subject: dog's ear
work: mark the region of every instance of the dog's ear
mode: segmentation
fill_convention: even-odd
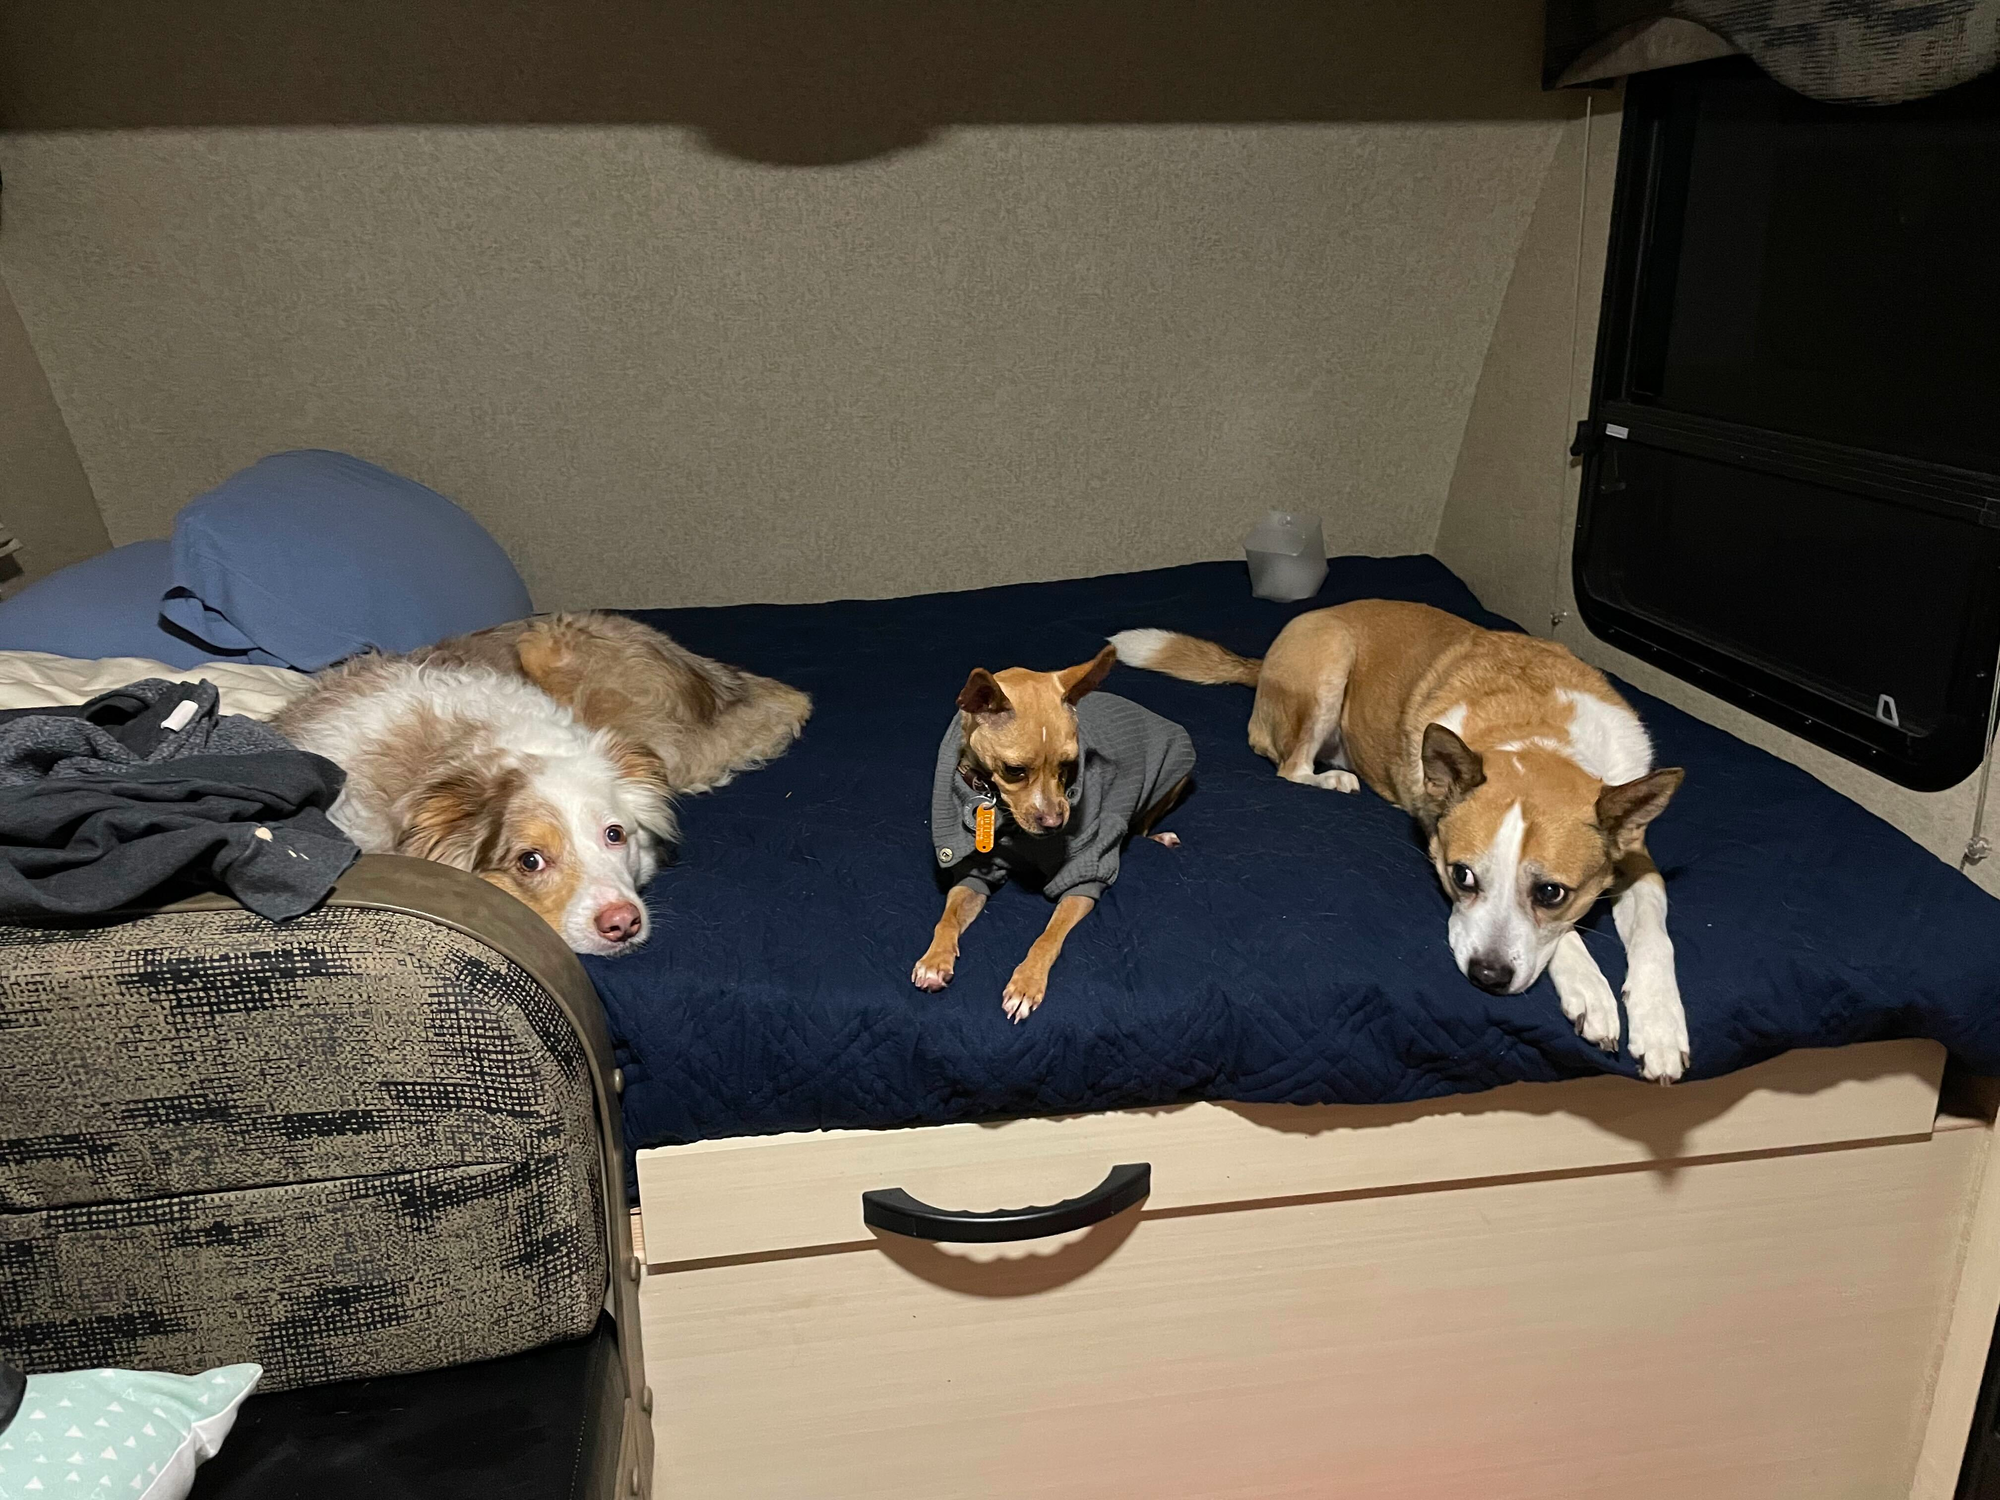
[[[615,735],[605,747],[620,780],[636,795],[643,827],[662,841],[672,842],[677,834],[677,822],[672,803],[677,791],[666,764],[658,754],[642,742]]]
[[[441,771],[422,784],[404,803],[403,825],[396,840],[395,852],[474,872],[491,865],[500,853],[509,801],[522,779],[518,770],[454,766]]]
[[[1485,779],[1482,759],[1455,732],[1442,724],[1434,722],[1426,726],[1422,742],[1423,804],[1414,812],[1427,833],[1434,832],[1439,821],[1454,805],[1482,785]]]
[[[652,793],[664,797],[672,797],[676,792],[666,764],[656,752],[642,742],[620,735],[613,738],[607,751],[617,769],[620,779],[638,784]]]
[[[1074,704],[1101,685],[1118,659],[1116,648],[1107,644],[1091,661],[1055,674],[1066,703]]]
[[[988,715],[1012,712],[1013,705],[991,672],[983,668],[974,668],[957,698],[957,704],[964,712],[975,715]]]
[[[1422,743],[1422,766],[1426,793],[1435,799],[1454,802],[1476,790],[1485,780],[1482,759],[1451,729],[1439,722],[1426,725]]]
[[[1598,797],[1595,809],[1598,823],[1610,842],[1617,857],[1630,853],[1641,844],[1646,827],[1661,813],[1684,780],[1685,773],[1683,768],[1663,768],[1630,782],[1604,787]]]

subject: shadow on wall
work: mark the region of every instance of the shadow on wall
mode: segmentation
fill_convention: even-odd
[[[1431,0],[1400,6],[1369,0],[647,0],[348,0],[329,5],[239,0],[0,0],[0,128],[16,130],[383,124],[671,124],[696,129],[717,152],[762,163],[808,165],[858,160],[916,146],[950,125],[1128,124],[1557,119],[1582,112],[1578,97],[1539,92],[1541,0]]]

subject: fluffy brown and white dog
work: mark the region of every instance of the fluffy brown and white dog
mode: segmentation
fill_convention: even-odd
[[[648,936],[649,920],[640,892],[674,835],[673,796],[708,790],[784,752],[812,712],[809,697],[783,684],[695,655],[663,634],[624,617],[591,612],[537,617],[458,637],[404,657],[362,656],[320,675],[312,691],[287,709],[276,723],[293,742],[343,766],[349,781],[330,815],[364,851],[401,853],[446,863],[479,875],[534,907],[579,953],[628,953]]]
[[[1349,793],[1362,781],[1416,818],[1452,907],[1448,930],[1452,955],[1467,978],[1492,993],[1519,994],[1548,970],[1565,1014],[1586,1040],[1614,1052],[1621,1036],[1618,1002],[1573,925],[1606,890],[1614,892],[1614,920],[1627,951],[1628,1048],[1646,1078],[1671,1083],[1688,1067],[1689,1041],[1667,927],[1665,886],[1645,847],[1645,832],[1681,784],[1681,769],[1653,769],[1651,743],[1637,716],[1602,676],[1555,642],[1483,629],[1429,606],[1376,599],[1310,612],[1290,621],[1260,662],[1186,635],[1148,628],[1113,636],[1120,660],[1196,682],[1254,685],[1249,743],[1290,781]]]
[[[660,760],[675,792],[705,792],[782,754],[797,737],[813,709],[809,696],[789,686],[692,653],[664,634],[625,617],[598,611],[539,616],[454,638],[412,654],[415,662],[481,667],[529,680],[592,729],[609,729],[647,745]]]
[[[508,891],[540,914],[575,951],[602,955],[631,951],[648,937],[649,919],[640,892],[675,832],[670,780],[659,757],[643,744],[608,730],[591,730],[525,678],[478,667],[421,664],[405,658],[365,655],[322,674],[313,690],[282,712],[276,726],[299,747],[322,755],[344,768],[349,779],[329,815],[365,852],[405,854],[455,866]]]
[[[369,854],[407,854],[468,870],[525,901],[579,953],[628,952],[646,940],[650,921],[640,894],[674,835],[673,797],[680,792],[705,792],[787,750],[813,708],[805,693],[692,653],[659,632],[615,614],[552,614],[457,637],[408,656],[362,656],[326,672],[277,722],[290,741],[343,767],[349,778],[331,816]]]

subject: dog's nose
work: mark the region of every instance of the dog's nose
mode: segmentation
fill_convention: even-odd
[[[642,915],[632,902],[620,901],[607,905],[596,914],[594,924],[599,935],[614,943],[622,943],[636,936],[641,927]]]
[[[1034,815],[1036,824],[1042,829],[1053,830],[1061,828],[1066,820],[1066,811],[1059,808],[1054,809],[1038,809]]]
[[[1468,962],[1466,974],[1477,986],[1491,993],[1502,994],[1507,992],[1515,977],[1513,967],[1507,963],[1476,957]]]

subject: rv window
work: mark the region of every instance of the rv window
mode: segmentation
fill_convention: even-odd
[[[1909,787],[1938,790],[1967,776],[1981,759],[2000,637],[2000,121],[2000,81],[1989,78],[1918,104],[1870,109],[1817,105],[1734,60],[1638,76],[1628,91],[1590,420],[1580,435],[1585,468],[1573,567],[1580,610],[1599,636]]]

